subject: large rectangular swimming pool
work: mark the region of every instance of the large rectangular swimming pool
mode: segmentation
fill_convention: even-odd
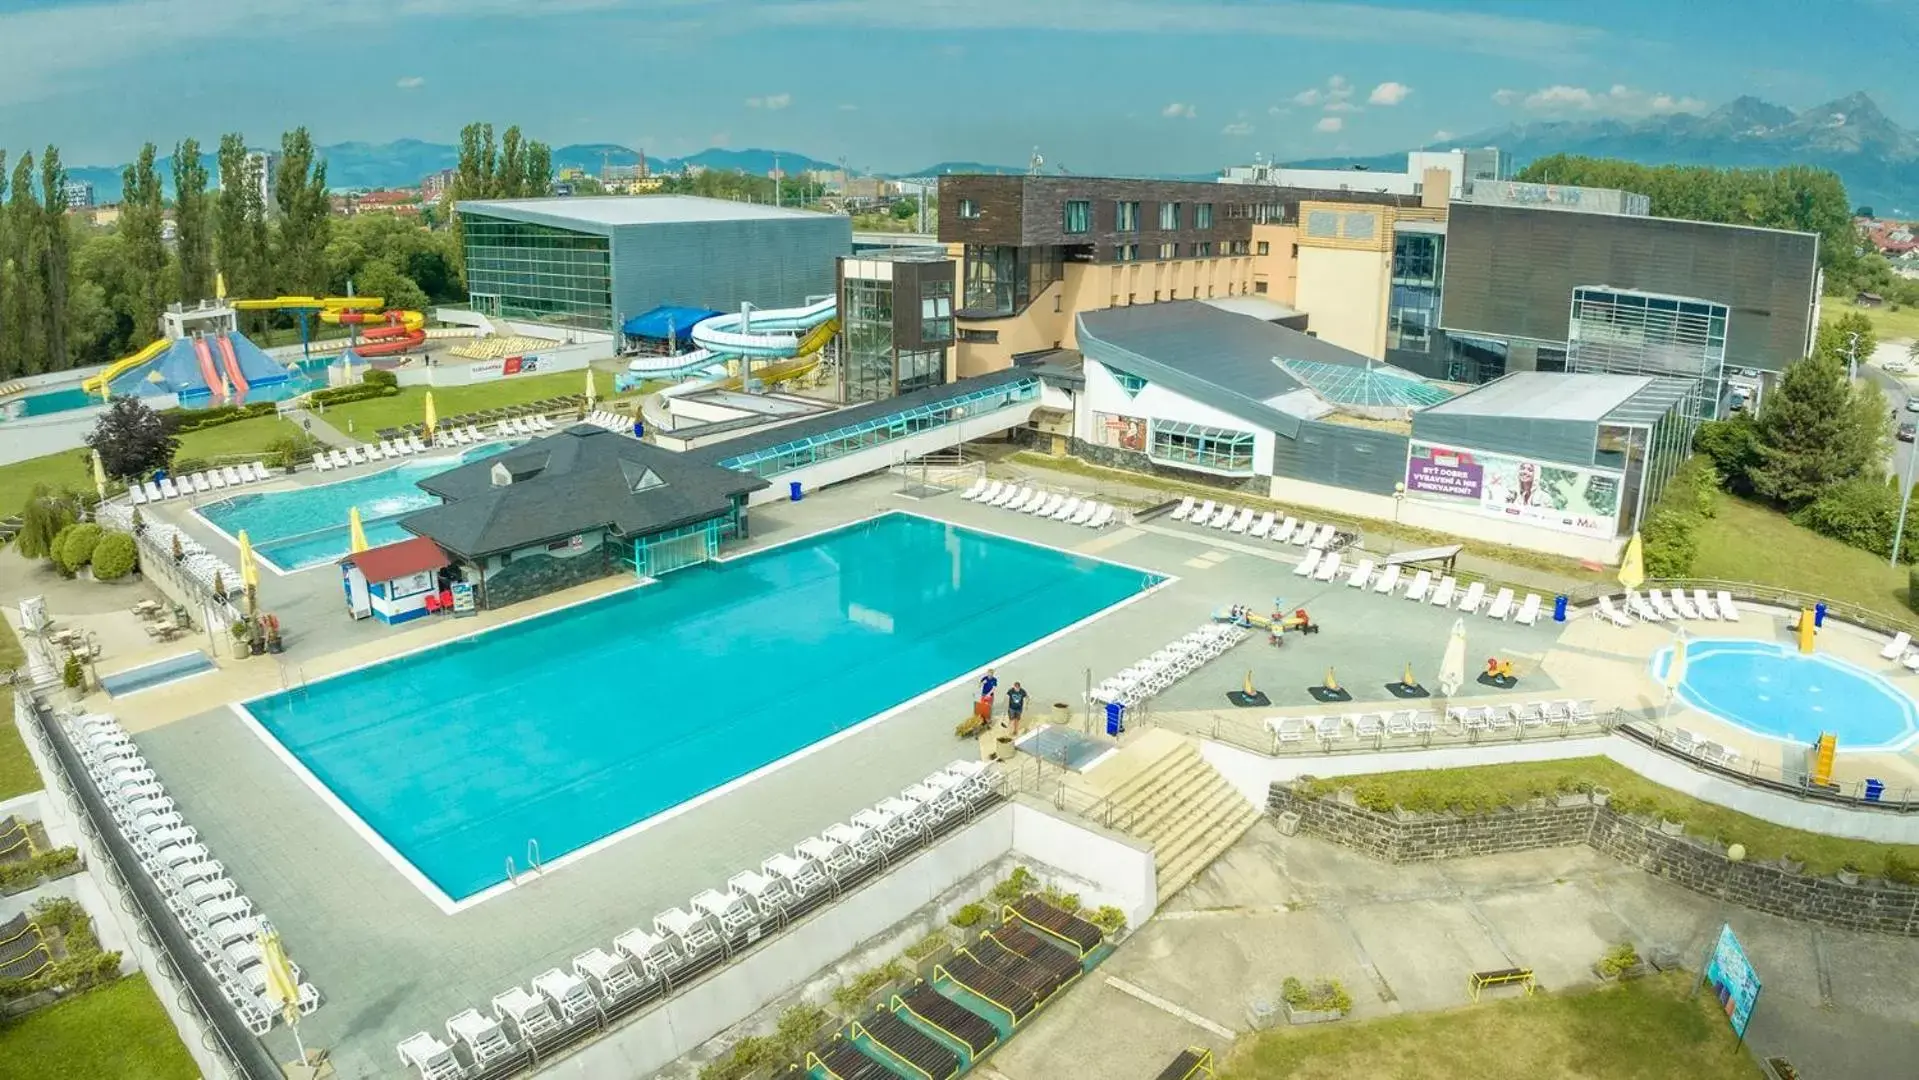
[[[715,565],[690,568],[650,585],[512,624],[247,704],[253,719],[352,813],[449,900],[459,901],[503,882],[508,856],[522,864],[531,838],[549,862],[779,761],[1149,589],[1162,579],[1135,569],[896,512]]]

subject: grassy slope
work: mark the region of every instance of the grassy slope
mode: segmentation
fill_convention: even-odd
[[[466,386],[432,388],[437,415],[443,420],[464,412],[501,407],[583,392],[585,379],[580,371],[495,380]],[[323,416],[336,429],[344,432],[351,420],[356,438],[377,440],[377,430],[422,421],[426,387],[406,387],[397,395],[328,407]],[[599,398],[605,400],[613,398],[613,374],[596,370],[595,382]]]
[[[271,416],[251,418],[181,435],[178,457],[204,459],[241,455],[257,455],[276,439],[302,435],[297,424]]]
[[[82,491],[91,489],[93,481],[89,453],[84,447],[0,466],[0,517],[17,514],[36,484],[45,484],[55,489],[64,487]],[[282,436],[300,433],[296,424],[273,417],[256,417],[180,436],[179,456],[199,458],[234,455],[257,455],[271,442]]]
[[[44,785],[12,720],[13,699],[11,688],[0,687],[0,799],[7,799],[39,789]],[[17,668],[25,663],[25,655],[9,623],[0,618],[0,670]]]
[[[1734,1037],[1710,992],[1688,1001],[1691,977],[1677,973],[1575,994],[1541,994],[1440,1013],[1413,1014],[1365,1022],[1277,1029],[1244,1041],[1220,1075],[1229,1080],[1345,1080],[1354,1077],[1418,1077],[1424,1080],[1640,1080],[1651,1077],[1685,1077],[1689,1080],[1757,1080],[1762,1074],[1748,1055],[1734,1049]]]
[[[1880,340],[1919,338],[1919,308],[1903,307],[1895,312],[1884,306],[1873,308],[1861,308],[1850,301],[1828,296],[1822,299],[1821,312],[1824,319],[1830,320],[1849,313],[1860,313],[1870,320]]]
[[[1757,503],[1726,496],[1717,501],[1717,513],[1698,533],[1699,548],[1692,572],[1696,577],[1769,584],[1853,604],[1907,620],[1912,617],[1906,603],[1907,570],[1890,568],[1884,559],[1794,525],[1785,515]]]
[[[1577,781],[1611,788],[1613,806],[1630,812],[1652,814],[1685,822],[1689,835],[1745,844],[1749,859],[1760,862],[1791,853],[1805,863],[1807,873],[1828,874],[1851,862],[1869,873],[1878,874],[1890,852],[1898,851],[1910,863],[1919,863],[1919,847],[1899,847],[1810,833],[1775,825],[1665,788],[1604,757],[1557,761],[1373,774],[1318,781],[1314,790],[1322,793],[1349,786],[1367,795],[1373,789],[1396,804],[1421,811],[1467,804],[1521,804],[1534,795],[1572,789]]]
[[[196,1080],[199,1072],[144,975],[136,974],[13,1021],[0,1022],[0,1076],[32,1077],[41,1080]]]

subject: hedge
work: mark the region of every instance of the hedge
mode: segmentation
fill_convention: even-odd
[[[360,384],[340,387],[332,387],[314,391],[308,396],[313,402],[323,405],[335,405],[381,397],[394,396],[400,392],[398,385],[387,385],[369,382],[364,382]]]
[[[95,548],[105,532],[101,526],[91,521],[73,526],[68,530],[58,549],[58,560],[70,570],[76,571],[90,562]]]
[[[98,581],[113,581],[122,578],[133,570],[137,562],[137,547],[133,536],[127,533],[112,531],[102,536],[92,552],[93,575]]]
[[[273,400],[237,405],[222,405],[198,410],[178,409],[166,410],[162,415],[166,417],[173,432],[177,434],[191,432],[235,422],[244,419],[275,414],[278,405]]]

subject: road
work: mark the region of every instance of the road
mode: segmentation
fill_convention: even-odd
[[[1887,342],[1877,345],[1870,362],[1861,365],[1861,373],[1880,386],[1890,405],[1897,413],[1896,423],[1919,422],[1919,413],[1908,412],[1905,408],[1908,399],[1919,395],[1919,387],[1914,387],[1906,380],[1885,371],[1881,365],[1890,360],[1906,360],[1907,342]],[[1893,474],[1903,478],[1907,475],[1909,461],[1914,451],[1914,444],[1901,442],[1895,439],[1887,467]]]

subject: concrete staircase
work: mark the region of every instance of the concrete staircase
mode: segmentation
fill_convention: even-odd
[[[1155,853],[1159,899],[1162,904],[1242,836],[1260,816],[1258,810],[1227,783],[1223,777],[1200,757],[1194,742],[1159,728],[1144,734],[1106,768],[1115,768],[1106,797],[1113,808],[1112,821],[1119,829],[1149,844]]]

